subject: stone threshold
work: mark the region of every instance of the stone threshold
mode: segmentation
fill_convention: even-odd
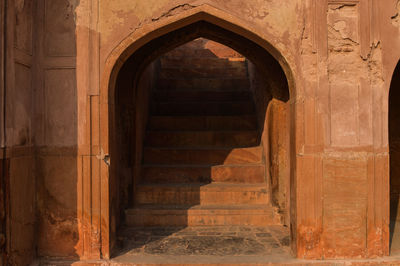
[[[51,266],[65,266],[69,265],[78,266],[134,266],[154,266],[158,265],[167,266],[206,266],[229,265],[246,265],[269,266],[273,265],[292,266],[315,266],[365,266],[392,265],[390,266],[400,265],[400,256],[392,257],[385,257],[377,259],[363,259],[341,260],[311,260],[289,259],[280,259],[277,257],[275,261],[263,261],[261,257],[253,256],[217,257],[209,256],[155,256],[137,256],[131,258],[131,261],[102,260],[98,261],[43,261],[36,265]]]
[[[374,259],[306,260],[297,259],[292,256],[289,245],[289,231],[287,227],[279,226],[256,227],[252,226],[204,226],[200,227],[165,228],[157,227],[127,227],[120,230],[118,240],[120,249],[113,259],[96,261],[47,261],[43,261],[36,265],[55,266],[73,265],[108,266],[128,266],[139,265],[150,266],[159,265],[170,266],[177,265],[194,266],[205,265],[209,266],[216,265],[291,265],[295,266],[318,265],[352,266],[377,265],[400,265],[400,255]]]

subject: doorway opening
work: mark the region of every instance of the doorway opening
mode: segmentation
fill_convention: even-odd
[[[390,161],[390,255],[400,255],[400,208],[399,204],[400,194],[400,119],[400,62],[396,68],[392,78],[389,96],[389,139]]]
[[[181,255],[243,255],[270,256],[277,253],[290,257],[290,151],[291,143],[288,81],[280,65],[265,49],[237,34],[204,21],[200,21],[162,36],[146,44],[127,59],[119,71],[116,82],[113,108],[110,112],[110,154],[112,159],[110,186],[110,197],[111,229],[119,232],[115,247],[117,259],[129,260],[129,256],[158,255],[174,256]]]

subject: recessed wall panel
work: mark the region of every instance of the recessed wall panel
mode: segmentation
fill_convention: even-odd
[[[45,35],[45,55],[53,57],[62,56],[76,56],[75,18],[75,9],[79,1],[73,0],[45,0],[45,27],[44,31]]]
[[[45,71],[45,104],[46,108],[45,115],[45,136],[47,145],[66,146],[76,145],[76,138],[77,134],[76,129],[76,84],[75,69],[49,69]]]

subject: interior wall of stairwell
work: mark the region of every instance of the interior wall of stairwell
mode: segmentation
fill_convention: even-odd
[[[183,88],[188,90],[197,89],[214,89],[223,90],[232,89],[232,85],[246,86],[246,80],[244,83],[242,77],[235,77],[239,81],[234,84],[227,84],[224,79],[226,79],[222,70],[218,69],[218,65],[207,65],[203,62],[207,62],[207,58],[213,57],[222,61],[224,60],[233,62],[238,61],[246,61],[245,57],[234,50],[224,45],[204,38],[199,38],[195,40],[182,45],[163,55],[157,60],[161,67],[164,66],[170,69],[174,69],[178,71],[182,68],[181,63],[183,59],[187,62],[192,63],[191,68],[195,71],[200,68],[204,68],[205,74],[220,75],[220,82],[211,82],[207,77],[193,80],[193,82],[187,82]],[[171,82],[168,76],[160,76],[158,81],[159,89],[167,90],[174,89],[175,84]],[[241,75],[246,75],[244,70],[232,63],[229,67],[234,68],[236,67],[235,72]],[[182,75],[182,80],[189,77]],[[199,60],[199,56],[204,58]],[[240,88],[244,90],[248,88]]]
[[[390,161],[390,240],[390,249],[391,255],[398,255],[400,252],[400,208],[399,204],[400,200],[400,120],[399,122],[400,114],[400,64],[399,62],[393,76],[391,82],[389,98],[389,139]]]
[[[122,69],[118,81],[118,86],[123,87],[125,90],[121,90],[125,97],[118,97],[118,101],[116,104],[117,120],[114,125],[118,128],[118,135],[114,137],[117,139],[113,160],[114,167],[112,168],[115,174],[118,178],[112,179],[110,195],[111,221],[111,229],[114,233],[123,221],[123,211],[127,208],[133,205],[133,196],[135,192],[136,184],[140,181],[144,136],[148,120],[150,102],[149,98],[153,89],[156,80],[157,70],[157,63],[152,63],[142,73],[136,87],[133,84],[133,74],[129,68]]]
[[[282,221],[284,225],[290,225],[290,136],[289,127],[290,123],[288,114],[289,108],[284,97],[279,97],[274,91],[270,82],[265,82],[273,76],[268,76],[268,73],[261,74],[254,64],[248,60],[248,73],[250,80],[250,88],[253,92],[256,108],[261,137],[261,144],[263,148],[266,167],[265,177],[270,187],[271,195],[271,202],[278,207],[282,216]]]
[[[222,60],[246,62],[246,69],[237,69],[245,79],[245,83],[238,79],[237,84],[242,83],[243,89],[251,89],[255,103],[260,137],[259,145],[263,148],[263,158],[265,165],[265,179],[269,187],[271,198],[271,202],[278,208],[281,214],[283,224],[289,225],[290,221],[290,166],[289,155],[290,140],[288,115],[287,92],[282,90],[285,86],[284,84],[279,86],[273,87],[276,83],[271,81],[275,76],[273,72],[270,73],[262,72],[250,61],[234,50],[224,45],[205,39],[201,38],[179,47],[162,56],[158,61],[162,66],[166,66],[166,62],[175,64],[173,66],[178,72],[180,60],[184,57],[186,61],[192,62],[193,68],[202,67],[202,62],[196,61],[196,57],[200,52],[206,57],[212,56]],[[160,77],[157,88],[166,90],[173,89],[173,84],[168,80],[168,76],[161,77]],[[190,84],[186,89],[201,88],[196,84]],[[214,66],[203,66],[204,67],[209,67],[211,71]],[[219,90],[228,89],[221,86]],[[223,72],[220,78],[223,79]]]

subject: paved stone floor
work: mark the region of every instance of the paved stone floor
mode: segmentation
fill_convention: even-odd
[[[236,258],[231,262],[243,260],[250,262],[252,257],[257,260],[270,261],[278,259],[292,259],[289,246],[290,237],[288,228],[281,226],[257,227],[247,227],[243,226],[233,227],[208,227],[167,228],[128,228],[120,232],[119,243],[122,247],[121,251],[114,259],[114,261],[124,262],[133,261],[140,261],[146,257],[146,262],[172,259],[176,260],[178,256],[183,256],[181,259],[212,261],[219,262],[221,259]]]
[[[123,247],[122,254],[141,254],[164,255],[216,255],[220,256],[231,255],[263,255],[280,253],[290,255],[289,246],[289,232],[287,228],[282,226],[258,227],[208,227],[190,227],[178,229],[170,228],[130,228],[123,230],[120,234],[119,240]]]
[[[390,254],[395,256],[400,255],[400,221],[391,221],[390,225],[391,229],[390,251]]]
[[[289,229],[283,226],[255,227],[199,227],[177,228],[127,228],[120,231],[118,240],[121,248],[119,253],[109,261],[66,262],[42,261],[39,265],[52,266],[80,265],[103,266],[123,266],[142,265],[146,266],[165,265],[177,265],[194,266],[205,265],[209,266],[224,265],[277,265],[304,266],[309,265],[332,266],[365,266],[388,265],[400,265],[400,222],[392,224],[394,235],[391,248],[391,256],[377,259],[331,260],[301,260],[294,258],[291,254],[289,246]]]

